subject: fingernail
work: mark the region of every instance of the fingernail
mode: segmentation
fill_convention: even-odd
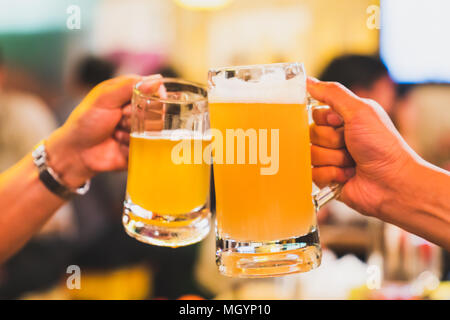
[[[333,126],[338,126],[342,125],[343,121],[342,117],[339,115],[335,113],[329,113],[326,118],[328,123],[329,124]]]
[[[320,81],[316,78],[311,76],[307,76],[309,77],[307,79],[312,82],[317,83]]]

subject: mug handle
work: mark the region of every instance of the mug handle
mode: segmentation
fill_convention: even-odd
[[[333,183],[321,189],[313,195],[313,201],[316,212],[324,205],[330,201],[339,197],[343,185],[337,183]],[[313,122],[312,117],[312,110],[315,108],[330,108],[326,105],[308,95],[307,100],[307,105],[310,125]]]

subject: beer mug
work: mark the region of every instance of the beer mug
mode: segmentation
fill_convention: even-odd
[[[312,195],[312,177],[309,130],[309,110],[315,102],[308,98],[306,88],[306,75],[302,63],[283,63],[277,64],[231,67],[210,70],[208,77],[208,94],[213,141],[214,177],[216,197],[216,246],[216,260],[221,273],[228,276],[247,277],[267,277],[308,271],[320,265],[321,252],[315,212],[326,202],[337,196],[340,189],[339,185],[331,185]]]
[[[210,174],[210,163],[198,160],[198,155],[209,142],[206,136],[209,128],[209,119],[206,89],[194,83],[170,78],[147,77],[135,85],[132,102],[129,162],[126,196],[124,205],[123,223],[127,234],[145,243],[162,246],[177,247],[195,243],[203,239],[210,231],[210,211],[208,207]]]

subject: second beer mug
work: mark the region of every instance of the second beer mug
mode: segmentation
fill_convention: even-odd
[[[208,234],[210,227],[210,212],[207,202],[209,196],[210,164],[202,159],[203,148],[210,142],[206,135],[209,125],[207,97],[206,89],[192,83],[177,79],[148,77],[137,84],[133,92],[131,122],[131,128],[127,190],[124,206],[123,224],[128,234],[143,242],[156,245],[175,247],[188,245],[200,241]]]
[[[214,154],[214,176],[216,194],[217,234],[217,244],[216,259],[220,272],[225,275],[243,277],[266,277],[308,271],[320,265],[321,251],[315,213],[321,205],[336,196],[339,186],[331,186],[321,190],[318,194],[312,196],[312,181],[306,77],[302,64],[296,63],[276,64],[222,68],[209,71],[209,102],[213,134]],[[223,153],[217,153],[219,144],[223,145]]]

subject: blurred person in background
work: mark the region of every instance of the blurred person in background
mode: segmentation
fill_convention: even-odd
[[[397,93],[396,85],[390,76],[386,67],[379,57],[373,56],[351,54],[337,57],[330,62],[324,69],[318,78],[323,81],[335,81],[340,83],[360,97],[374,100],[379,103],[390,116],[393,114]]]
[[[52,285],[65,267],[69,251],[69,241],[74,237],[75,228],[73,210],[72,205],[66,204],[60,208],[54,216],[41,228],[39,232],[21,251],[5,264],[0,266],[0,273],[4,276],[0,277],[0,298],[12,298],[16,297],[26,290],[34,290]],[[0,173],[17,162],[31,150],[39,141],[48,136],[56,129],[58,125],[54,115],[42,99],[30,93],[13,89],[8,87],[6,61],[3,61],[0,51]]]
[[[66,89],[67,95],[66,93],[64,98],[68,101],[63,101],[56,109],[57,116],[60,123],[64,122],[78,103],[82,100],[91,89],[101,82],[114,77],[116,73],[117,68],[116,64],[107,59],[97,56],[91,55],[87,55],[82,57],[77,61],[69,74]]]

